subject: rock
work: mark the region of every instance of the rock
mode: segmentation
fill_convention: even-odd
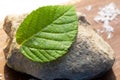
[[[69,80],[89,80],[93,78],[101,76],[103,74],[111,68],[114,62],[114,52],[110,46],[91,28],[92,27],[85,22],[85,19],[83,23],[81,19],[78,29],[78,33],[76,39],[76,40],[69,49],[67,54],[60,58],[54,61],[47,63],[41,63],[33,62],[26,58],[20,53],[19,48],[19,44],[18,46],[15,40],[15,33],[18,27],[23,20],[26,16],[27,15],[22,15],[20,16],[7,16],[5,19],[4,23],[4,27],[3,27],[8,36],[6,48],[4,49],[5,57],[6,55],[7,64],[9,67],[17,71],[19,71],[33,76],[39,79],[46,80],[58,80],[62,79]],[[81,18],[83,19],[83,17]]]

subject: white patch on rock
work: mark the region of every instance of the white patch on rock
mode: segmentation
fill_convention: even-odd
[[[76,12],[76,13],[78,17],[82,16],[86,17],[86,15],[85,14],[80,12]]]
[[[102,22],[103,24],[103,30],[100,31],[101,33],[106,32],[107,34],[107,39],[110,39],[112,36],[112,32],[114,32],[114,28],[110,25],[110,21],[115,20],[118,15],[120,15],[120,10],[116,8],[115,2],[114,4],[113,2],[111,3],[110,4],[105,6],[104,8],[100,8],[100,12],[99,10],[98,15],[94,18],[94,22],[95,20],[98,24],[98,22]]]

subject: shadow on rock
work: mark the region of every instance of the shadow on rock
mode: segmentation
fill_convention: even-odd
[[[110,70],[105,74],[101,77],[96,79],[92,79],[95,80],[116,80],[115,74],[114,73],[112,69]]]
[[[5,80],[39,80],[41,79],[37,79],[29,75],[22,73],[16,71],[10,68],[6,65],[5,64],[4,73]],[[116,80],[115,74],[114,73],[112,69],[110,70],[105,74],[101,77],[96,79],[91,79],[94,80]],[[70,80],[68,79],[53,79],[56,80]]]
[[[29,75],[22,73],[16,71],[10,68],[6,65],[5,64],[4,71],[4,76],[5,80],[39,80],[41,79],[37,79]]]

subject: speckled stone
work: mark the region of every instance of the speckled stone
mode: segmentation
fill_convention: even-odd
[[[7,65],[11,68],[17,71],[19,71],[33,76],[39,79],[46,80],[55,80],[59,79],[74,80],[89,80],[93,78],[101,76],[103,74],[111,68],[113,64],[115,59],[114,56],[114,52],[110,46],[94,31],[88,23],[84,22],[83,24],[82,20],[78,21],[80,22],[78,29],[78,33],[75,41],[69,49],[67,53],[62,57],[54,61],[47,63],[41,63],[33,62],[26,58],[20,53],[19,48],[19,44],[18,46],[15,40],[15,34],[18,27],[23,20],[26,16],[27,15],[22,15],[20,16],[7,16],[5,19],[4,23],[4,27],[3,27],[8,36],[6,48],[4,50],[5,56],[6,54]]]

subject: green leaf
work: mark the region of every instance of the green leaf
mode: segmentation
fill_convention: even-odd
[[[16,39],[17,43],[21,45],[20,50],[22,54],[28,58],[33,61],[40,62],[48,62],[56,59],[60,57],[66,53],[67,53],[69,47],[70,47],[74,40],[77,33],[78,26],[78,22],[77,17],[76,15],[74,6],[69,5],[67,6],[61,5],[58,5],[54,6],[46,6],[39,8],[36,10],[30,13],[24,20],[21,24],[17,31],[16,35]]]

